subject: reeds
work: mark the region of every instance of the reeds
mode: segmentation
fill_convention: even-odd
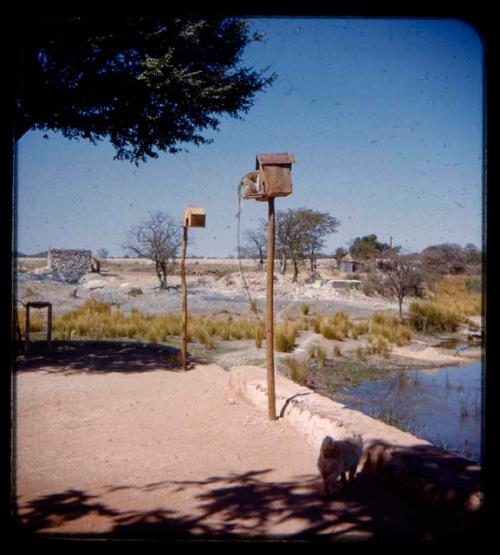
[[[420,302],[416,301],[411,303],[409,308],[410,316],[410,322],[414,329],[421,332],[430,334],[444,332],[452,332],[456,331],[461,323],[465,322],[465,317],[460,313],[453,309],[431,302]]]
[[[56,316],[53,323],[54,339],[69,339],[74,336],[95,339],[112,338],[145,339],[150,342],[165,342],[169,337],[181,335],[181,318],[179,314],[146,314],[135,308],[127,315],[109,304],[93,300],[88,300],[75,309]],[[264,335],[263,326],[250,319],[235,319],[230,316],[222,315],[211,316],[194,314],[188,316],[188,341],[194,339],[209,349],[215,348],[215,337],[224,340],[255,339],[257,346],[262,342]],[[32,320],[31,328],[35,331],[37,323]]]
[[[376,337],[381,337],[391,343],[401,346],[410,343],[412,336],[412,331],[410,327],[400,322],[399,319],[389,315],[378,312],[373,314],[369,326],[370,334]]]
[[[293,357],[288,357],[283,359],[284,364],[288,367],[290,379],[296,383],[303,386],[307,385],[309,376],[309,369],[306,363],[298,360]]]
[[[482,285],[480,276],[468,276],[461,275],[457,276],[445,276],[433,285],[434,296],[430,302],[440,308],[446,311],[451,311],[462,316],[478,315],[482,313]]]
[[[327,358],[325,349],[322,346],[315,343],[313,343],[308,346],[307,353],[309,359],[317,359],[321,368],[324,368]]]
[[[337,340],[341,341],[349,336],[349,332],[353,326],[352,322],[346,314],[340,311],[325,319],[320,323],[319,330],[322,336],[328,339]]]
[[[289,322],[277,325],[274,332],[274,346],[277,352],[289,352],[293,350],[298,331],[298,326]]]

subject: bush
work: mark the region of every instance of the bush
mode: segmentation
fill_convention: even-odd
[[[365,335],[369,330],[369,324],[365,322],[361,322],[363,323],[359,323],[352,326],[351,331],[352,338],[356,340],[361,335]]]
[[[457,330],[459,326],[464,320],[460,313],[454,310],[441,307],[434,303],[428,302],[412,302],[409,307],[410,317],[410,321],[415,330],[425,333],[453,332]]]
[[[322,321],[319,327],[320,333],[327,339],[338,340],[342,340],[348,337],[349,332],[353,325],[348,316],[342,312],[336,312],[334,315],[326,320]]]
[[[475,277],[467,278],[465,281],[465,288],[468,292],[472,292],[481,293],[482,291],[482,280],[480,276],[473,276]]]
[[[370,332],[373,336],[382,337],[391,343],[394,343],[400,346],[407,344],[411,341],[412,335],[411,329],[406,325],[401,323],[399,319],[389,315],[378,312],[373,314],[370,325]]]
[[[313,343],[308,346],[307,353],[309,359],[313,358],[317,358],[321,368],[324,368],[326,362],[326,358],[327,358],[325,349],[321,346],[317,344]]]
[[[292,351],[295,344],[297,333],[297,328],[289,323],[285,323],[280,325],[276,328],[274,337],[275,349],[279,352],[288,352]]]
[[[142,295],[143,293],[142,289],[138,288],[133,288],[128,291],[128,295],[129,295],[134,297]]]
[[[262,347],[262,343],[264,339],[265,335],[265,329],[263,325],[259,323],[257,323],[255,329],[255,343],[257,348],[261,348]]]
[[[307,385],[308,381],[309,373],[309,369],[307,365],[303,362],[298,362],[294,357],[290,357],[283,360],[284,364],[288,367],[289,371],[289,376],[291,380],[298,384],[303,386]]]
[[[369,344],[365,351],[369,354],[380,354],[385,358],[389,358],[390,354],[390,347],[388,341],[384,337],[380,336],[376,338],[370,335],[368,339]]]

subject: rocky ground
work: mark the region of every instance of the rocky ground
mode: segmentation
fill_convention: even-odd
[[[180,279],[178,275],[169,276],[168,290],[160,290],[151,263],[145,260],[110,259],[102,264],[101,273],[89,273],[73,284],[63,282],[46,268],[44,259],[21,260],[18,264],[18,279],[16,297],[21,303],[29,301],[47,301],[52,303],[54,312],[59,313],[75,308],[87,299],[111,302],[125,312],[134,308],[146,313],[178,312],[181,304]],[[264,272],[256,272],[254,266],[247,261],[243,266],[243,275],[239,270],[236,260],[188,261],[188,305],[191,312],[214,314],[229,313],[235,316],[254,317],[249,305],[253,300],[262,316],[265,310],[266,277]],[[353,287],[333,287],[333,281],[347,276],[332,273],[328,268],[320,267],[316,280],[307,283],[306,274],[300,276],[298,283],[292,283],[291,275],[275,274],[274,296],[275,318],[277,322],[300,317],[302,305],[307,304],[311,315],[326,315],[342,310],[354,321],[368,318],[377,311],[398,315],[398,305],[393,300],[376,296],[367,296],[353,283]],[[466,344],[468,329],[465,325],[458,333],[439,337],[414,336],[409,345],[399,347],[393,346],[390,359],[374,355],[368,361],[371,366],[397,367],[428,367],[458,364],[479,359],[481,355],[480,346]],[[193,354],[206,360],[216,362],[226,368],[242,364],[262,364],[265,359],[264,349],[257,349],[252,341],[219,342],[213,353],[195,344],[190,346]],[[300,332],[294,354],[303,358],[312,343],[323,346],[329,355],[335,344],[340,347],[343,360],[356,360],[355,352],[362,342],[353,340],[329,341],[311,332]],[[440,345],[447,339],[455,339],[459,349],[444,348]],[[289,355],[276,353],[278,363]],[[412,299],[407,299],[404,304],[405,312]]]

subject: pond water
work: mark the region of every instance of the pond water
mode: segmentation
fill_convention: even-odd
[[[347,407],[358,410],[427,440],[437,446],[480,463],[481,459],[482,397],[482,363],[478,362],[459,366],[447,367],[429,370],[411,370],[390,372],[388,380],[368,381],[348,390],[348,400],[343,402]]]

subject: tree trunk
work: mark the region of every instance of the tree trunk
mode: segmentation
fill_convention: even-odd
[[[285,274],[286,273],[287,265],[287,258],[285,254],[283,252],[280,265],[280,272],[281,274]]]
[[[402,323],[403,321],[403,312],[402,310],[403,298],[398,298],[399,304],[399,316]]]
[[[156,271],[160,284],[160,289],[162,290],[166,290],[168,286],[167,283],[167,278],[166,265],[160,261],[156,260]]]
[[[296,283],[298,278],[299,271],[298,264],[296,260],[293,260],[293,269],[294,273],[293,274],[292,283]]]

